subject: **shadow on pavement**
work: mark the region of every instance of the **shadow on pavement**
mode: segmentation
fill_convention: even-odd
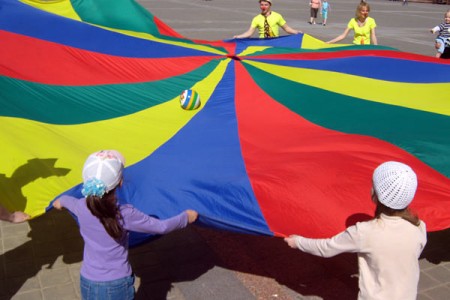
[[[421,258],[425,259],[433,264],[439,264],[443,262],[450,262],[450,228],[445,230],[434,232],[428,232],[428,239],[427,244],[421,256]]]
[[[215,266],[214,257],[211,250],[197,233],[190,227],[185,229],[173,232],[139,246],[130,249],[129,259],[135,274],[140,279],[140,283],[139,287],[136,291],[136,300],[143,299],[159,300],[168,299],[168,294],[173,288],[173,283],[193,281]]]
[[[358,290],[358,271],[356,254],[343,254],[330,258],[321,258],[306,254],[300,251],[289,248],[281,238],[255,236],[215,231],[210,229],[196,228],[217,256],[216,264],[228,269],[260,276],[272,278],[278,283],[304,296],[312,295],[327,299],[345,300],[357,298]],[[434,265],[450,261],[450,229],[428,233],[428,241],[420,259],[425,259]],[[264,286],[246,286],[259,298],[265,298],[268,294],[257,295]],[[358,221],[368,216],[355,216]]]
[[[344,254],[331,258],[320,258],[289,248],[281,238],[258,236],[215,230],[194,225],[161,237],[130,250],[130,261],[134,271],[140,281],[136,296],[136,300],[143,299],[161,300],[166,299],[198,299],[198,295],[213,294],[215,299],[226,299],[240,290],[248,290],[250,297],[241,296],[235,299],[250,299],[253,294],[255,299],[268,299],[273,294],[278,299],[297,299],[299,295],[320,297],[327,300],[356,299],[358,291],[357,264],[356,254]],[[5,252],[0,258],[4,262],[6,290],[2,288],[1,299],[10,299],[25,285],[29,285],[31,280],[39,275],[41,282],[46,279],[46,272],[53,272],[63,265],[78,263],[82,260],[82,252],[83,242],[79,234],[77,224],[68,213],[63,213],[52,210],[44,215],[29,222],[30,229],[29,240]],[[429,233],[428,242],[421,258],[433,264],[450,261],[450,229],[444,231]],[[355,216],[354,220],[360,220],[367,216]],[[176,294],[181,285],[181,295]]]
[[[78,228],[73,218],[68,214],[51,211],[42,216],[31,220],[28,222],[30,229],[27,236],[30,239],[16,247],[6,251],[0,257],[0,261],[4,261],[5,275],[5,288],[1,289],[0,296],[6,299],[10,299],[21,289],[24,284],[40,286],[37,282],[33,282],[32,278],[37,278],[38,272],[52,272],[56,265],[66,264],[67,265],[82,261],[82,252],[83,244],[82,240],[79,236]],[[15,238],[20,239],[20,236],[13,236],[9,237],[2,236],[6,249],[9,243],[16,243]],[[11,230],[25,224],[16,225],[11,223],[9,226]],[[42,284],[46,284],[45,277],[41,278]],[[10,231],[12,235],[15,231]]]
[[[216,264],[225,268],[248,274],[271,278],[281,285],[296,293],[306,296],[311,295],[319,296],[323,299],[356,299],[358,290],[357,269],[357,260],[355,254],[345,254],[330,258],[321,258],[306,254],[300,251],[289,248],[282,238],[255,236],[225,232],[214,231],[209,229],[200,228],[197,229],[216,254],[217,258]],[[256,281],[247,286],[258,299],[267,299],[267,295],[276,294],[278,299],[288,298],[288,293],[279,287],[261,284]]]

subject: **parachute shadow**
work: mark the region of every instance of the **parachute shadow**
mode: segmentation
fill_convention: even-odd
[[[358,273],[357,256],[353,253],[347,253],[328,258],[316,257],[288,247],[282,238],[244,234],[227,231],[220,231],[197,226],[193,229],[202,237],[212,251],[215,258],[215,265],[231,270],[240,272],[243,281],[252,282],[253,290],[262,293],[255,297],[263,299],[276,292],[280,298],[287,298],[292,297],[289,290],[305,296],[310,295],[318,296],[323,299],[333,300],[356,299],[358,292]],[[450,229],[442,231],[428,233],[428,242],[420,260],[425,259],[432,263],[437,264],[443,261],[450,261]],[[346,227],[372,219],[373,216],[362,213],[356,213],[346,218]],[[282,290],[281,285],[288,288]],[[251,278],[257,275],[256,280]]]
[[[202,294],[207,298],[208,290],[219,298],[228,297],[216,293],[230,293],[229,297],[247,299],[252,298],[265,299],[270,294],[276,294],[283,299],[290,295],[281,295],[289,291],[303,295],[316,295],[325,299],[356,299],[358,291],[357,264],[356,254],[344,254],[326,259],[306,254],[288,247],[282,238],[257,235],[214,229],[198,224],[151,240],[130,250],[130,261],[136,276],[140,280],[136,295],[136,300],[143,299],[161,300],[170,298],[177,291],[172,284],[176,283],[184,296],[189,296],[190,290],[196,289],[193,294],[197,297]],[[371,215],[357,214],[348,218],[347,223],[353,223],[371,218]],[[258,291],[259,295],[252,295],[249,290]],[[239,272],[237,276],[235,272],[222,272],[223,269]],[[239,295],[239,291],[244,294],[248,290],[248,297]],[[245,286],[245,282],[251,282],[251,287]],[[284,291],[281,286],[287,287]]]
[[[38,273],[45,269],[62,270],[70,265],[81,262],[83,250],[83,241],[79,235],[78,228],[74,219],[66,212],[61,212],[52,210],[39,217],[32,219],[26,223],[20,224],[14,224],[2,223],[3,236],[2,237],[5,249],[4,253],[0,257],[0,262],[2,262],[6,275],[4,279],[5,288],[1,288],[0,299],[12,299],[15,294],[21,290],[32,288],[34,280],[38,277]],[[42,285],[55,285],[70,282],[70,279],[63,276],[57,276],[60,281],[47,282],[43,281]],[[9,245],[19,244],[19,246],[9,249]],[[23,242],[19,240],[24,235]],[[25,231],[29,231],[26,238]],[[25,284],[30,287],[23,287]]]
[[[252,235],[211,229],[194,225],[160,237],[130,249],[130,261],[138,279],[136,299],[150,299],[157,300],[168,299],[181,290],[182,294],[189,297],[213,292],[219,298],[236,296],[237,291],[232,288],[242,286],[260,294],[254,298],[266,299],[268,294],[277,294],[281,300],[296,293],[306,296],[312,295],[327,299],[356,299],[358,291],[357,274],[357,262],[355,254],[344,254],[331,258],[319,258],[288,247],[282,238]],[[38,273],[46,269],[70,268],[73,279],[61,277],[57,280],[74,280],[75,287],[79,287],[77,269],[82,260],[83,244],[76,221],[67,211],[51,210],[45,214],[28,222],[31,229],[28,234],[29,239],[8,251],[8,240],[20,235],[20,231],[27,229],[27,223],[14,225],[3,223],[3,240],[5,247],[5,252],[0,258],[6,272],[3,282],[7,288],[3,289],[1,296],[10,299],[32,278],[37,278]],[[428,233],[428,243],[420,260],[426,260],[433,264],[450,261],[450,230]]]
[[[253,290],[262,295],[256,295],[256,299],[265,299],[272,294],[277,294],[280,299],[291,298],[293,293],[298,293],[302,295],[314,295],[326,299],[356,299],[358,291],[358,278],[354,275],[358,273],[356,254],[344,254],[326,259],[314,256],[289,248],[282,238],[276,237],[260,236],[227,232],[221,232],[205,228],[195,228],[202,235],[216,256],[216,265],[221,267],[240,272],[244,278],[243,281],[252,282]],[[252,278],[256,274],[256,279]]]
[[[214,267],[215,263],[213,252],[191,226],[150,240],[130,249],[129,258],[131,264],[134,272],[139,281],[138,287],[136,291],[136,300],[142,299],[161,300],[170,298],[169,294],[173,289],[173,283],[178,282],[187,282],[186,285],[190,286],[195,285],[194,281]]]
[[[436,265],[442,262],[450,262],[450,229],[440,231],[432,232],[427,232],[427,243],[421,255],[421,259],[425,259],[432,264]]]

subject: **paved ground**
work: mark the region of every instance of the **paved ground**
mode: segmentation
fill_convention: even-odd
[[[356,256],[352,254],[341,255],[328,259],[318,258],[290,249],[278,238],[261,237],[222,232],[192,226],[187,229],[171,234],[131,250],[130,258],[137,276],[137,299],[171,299],[175,300],[220,299],[315,299],[340,300],[357,299],[357,271]],[[79,270],[82,258],[82,242],[76,224],[67,212],[53,211],[27,223],[16,225],[0,222],[0,300],[13,299],[56,299],[79,299]],[[139,0],[142,4],[180,33],[190,38],[213,40],[226,39],[246,30],[252,16],[258,12],[257,0],[191,0]],[[379,24],[378,35],[380,43],[406,51],[433,56],[434,52],[432,45],[433,36],[426,31],[441,21],[448,6],[412,3],[404,7],[398,2],[372,0],[372,14]],[[419,287],[419,300],[448,300],[450,293],[450,230],[429,234],[429,242],[420,260],[421,276]],[[329,39],[339,34],[353,14],[357,1],[341,0],[337,3],[330,1],[333,7],[327,27],[309,25],[307,1],[301,7],[299,1],[289,0],[277,0],[274,9],[282,13],[290,25],[323,40]]]
[[[137,277],[137,299],[174,300],[225,299],[240,300],[263,299],[332,299],[343,300],[356,299],[358,289],[356,256],[352,254],[340,255],[334,258],[324,259],[305,254],[287,247],[281,239],[237,234],[192,226],[184,230],[178,231],[131,250],[130,258]],[[14,225],[0,221],[0,299],[59,300],[79,299],[79,270],[82,258],[83,243],[74,220],[67,212],[52,211],[27,223]],[[419,300],[448,300],[450,293],[450,230],[430,234],[428,243],[420,261],[421,273],[419,288]]]
[[[250,25],[251,20],[259,11],[259,6],[257,0],[166,0],[137,0],[145,7],[185,37],[194,39],[217,40],[230,39],[235,35],[246,31]],[[408,6],[402,6],[402,2],[398,1],[378,0],[369,1],[371,8],[371,15],[377,22],[377,35],[379,44],[393,47],[403,51],[411,52],[430,56],[434,56],[435,52],[433,44],[434,35],[430,33],[429,29],[443,22],[444,14],[450,6],[446,5],[427,4],[410,2]],[[327,26],[315,25],[309,25],[309,1],[287,0],[274,0],[273,10],[282,14],[290,26],[324,41],[330,40],[343,32],[350,18],[354,16],[358,0],[329,0],[331,7],[328,19]],[[352,35],[350,34],[342,43],[352,43]]]

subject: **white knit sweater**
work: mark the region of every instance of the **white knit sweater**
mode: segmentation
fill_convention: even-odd
[[[420,271],[418,259],[426,243],[426,225],[422,220],[419,226],[415,226],[399,217],[392,217],[382,214],[379,219],[362,222],[348,228],[343,232],[329,239],[312,239],[296,236],[296,245],[300,250],[317,256],[330,257],[345,252],[351,252],[358,253],[359,275],[359,294],[358,299],[383,300],[415,300],[417,296],[417,289]]]

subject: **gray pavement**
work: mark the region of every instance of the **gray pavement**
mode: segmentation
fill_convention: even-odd
[[[131,250],[130,257],[136,276],[137,299],[171,299],[176,300],[219,299],[335,299],[340,300],[357,299],[357,264],[355,255],[347,254],[327,259],[319,258],[290,249],[278,238],[245,235],[191,226],[186,229],[170,234]],[[40,217],[23,224],[15,225],[0,221],[0,300],[13,299],[56,299],[79,299],[79,271],[82,259],[83,243],[74,220],[67,212],[52,211]],[[227,39],[247,29],[251,19],[258,11],[257,0],[193,0],[140,0],[139,2],[180,33],[189,38],[211,40]],[[411,3],[405,8],[398,2],[372,0],[372,14],[378,24],[378,36],[380,43],[406,51],[430,56],[434,56],[433,37],[427,30],[440,22],[449,6],[417,3]],[[450,300],[450,230],[429,233],[428,243],[420,260],[421,275],[418,300]],[[348,20],[353,14],[357,1],[341,0],[337,2],[330,0],[332,7],[327,27],[308,25],[308,1],[275,0],[274,10],[283,14],[290,26],[323,40],[330,39],[343,31]]]
[[[216,40],[230,39],[235,35],[246,31],[250,25],[251,20],[259,11],[257,0],[190,0],[137,0],[141,4],[183,36],[193,39]],[[396,48],[402,51],[434,56],[434,36],[428,30],[442,22],[446,11],[450,6],[448,5],[429,4],[413,2],[418,0],[410,0],[408,6],[402,6],[402,1],[370,0],[371,10],[370,14],[377,22],[377,35],[379,44]],[[315,25],[309,25],[309,1],[287,0],[274,0],[273,10],[282,14],[287,22],[291,27],[324,41],[330,40],[343,32],[350,18],[354,16],[358,0],[329,0],[331,7],[328,19],[327,26]],[[352,43],[352,35],[350,35],[340,43]]]
[[[356,299],[358,289],[356,255],[346,254],[326,259],[312,256],[290,248],[279,238],[246,235],[201,228],[194,225],[132,249],[130,253],[130,260],[136,275],[136,299],[174,300],[221,299],[246,300],[257,299],[329,299],[345,300]],[[53,211],[23,224],[0,223],[0,300],[13,299],[46,300],[79,299],[79,272],[82,259],[83,242],[74,219],[65,211]],[[420,260],[421,274],[418,300],[448,300],[450,293],[450,230],[429,233],[428,243]]]

